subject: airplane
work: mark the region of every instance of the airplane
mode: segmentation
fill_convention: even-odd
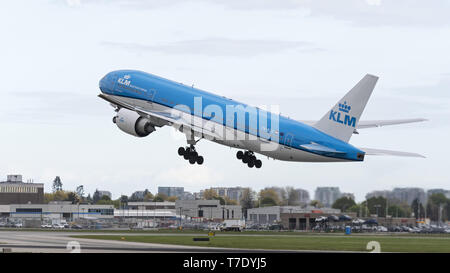
[[[370,74],[366,75],[318,121],[299,121],[265,109],[248,105],[234,100],[144,72],[135,70],[117,70],[107,74],[98,82],[101,92],[98,96],[111,104],[115,109],[116,114],[113,121],[121,131],[136,137],[145,137],[164,126],[171,126],[186,135],[187,146],[178,148],[178,154],[191,164],[203,164],[205,158],[198,154],[195,146],[200,140],[205,139],[237,149],[236,157],[250,168],[261,168],[263,162],[255,156],[260,154],[276,160],[303,162],[362,162],[366,155],[388,155],[412,157],[425,157],[415,153],[355,147],[349,143],[350,137],[361,129],[416,122],[427,121],[423,118],[388,120],[359,121],[361,116],[379,77]]]

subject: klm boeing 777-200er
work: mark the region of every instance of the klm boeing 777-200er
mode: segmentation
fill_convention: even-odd
[[[424,157],[419,154],[367,148],[358,148],[348,143],[353,133],[357,134],[360,129],[415,122],[426,121],[422,118],[390,120],[360,121],[360,117],[376,84],[378,77],[368,74],[361,80],[318,121],[298,121],[259,107],[250,106],[237,101],[147,73],[133,70],[119,70],[108,73],[98,82],[102,93],[98,96],[107,101],[115,108],[116,114],[112,121],[124,132],[137,137],[144,137],[155,131],[157,127],[172,126],[186,135],[187,146],[178,148],[178,154],[193,164],[202,164],[205,159],[196,152],[195,146],[199,140],[204,139],[238,149],[236,157],[250,168],[263,166],[261,160],[256,158],[255,154],[261,154],[276,160],[306,162],[326,162],[363,161],[366,155],[392,155],[412,157]]]

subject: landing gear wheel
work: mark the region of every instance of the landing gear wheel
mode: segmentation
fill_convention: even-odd
[[[195,157],[190,157],[189,160],[190,165],[191,164],[195,164],[197,158]]]
[[[250,160],[247,164],[249,168],[253,168],[255,165],[253,160]]]
[[[248,150],[244,152],[243,151],[239,151],[236,153],[236,157],[239,159],[250,168],[256,167],[257,168],[261,168],[262,166],[262,161],[256,158],[256,157],[254,154],[254,152]]]
[[[259,169],[259,167],[260,169],[262,165],[262,161],[258,159],[255,161],[255,167]]]
[[[202,165],[204,161],[204,158],[202,156],[198,156],[197,159],[197,164]]]
[[[178,151],[178,155],[183,156],[186,152],[185,148],[183,147],[179,147]]]
[[[243,163],[246,164],[250,161],[250,156],[249,158],[248,154],[244,153],[242,160]]]

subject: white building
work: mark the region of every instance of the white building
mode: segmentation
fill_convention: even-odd
[[[220,205],[220,200],[176,200],[176,214],[192,218],[199,218],[216,220],[235,219],[242,219],[242,207],[239,205]]]

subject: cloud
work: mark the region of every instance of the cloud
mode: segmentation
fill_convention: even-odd
[[[276,53],[287,50],[297,50],[308,51],[321,50],[318,48],[313,47],[312,43],[301,41],[258,40],[239,40],[223,38],[208,38],[210,39],[190,40],[180,41],[166,44],[156,45],[148,45],[136,43],[110,42],[102,42],[101,44],[104,46],[129,50],[135,52],[160,52],[166,54],[189,54],[213,56],[223,56],[227,57],[231,56],[242,57],[249,57],[264,54]]]
[[[111,1],[99,0],[81,1],[83,0],[66,0],[72,7],[74,3],[80,3],[87,4],[96,3],[108,5],[117,5],[121,7],[136,9],[148,9],[163,8],[168,6],[194,4],[223,6],[230,9],[258,11],[301,10],[313,17],[322,16],[331,17],[340,20],[349,21],[356,25],[367,26],[446,26],[450,25],[450,16],[448,16],[448,11],[450,7],[450,1],[446,0],[425,1],[419,0],[398,0],[394,1],[372,0],[286,0],[282,1],[276,0],[248,0],[244,1],[238,0],[168,0],[161,1],[156,0],[115,0]]]

